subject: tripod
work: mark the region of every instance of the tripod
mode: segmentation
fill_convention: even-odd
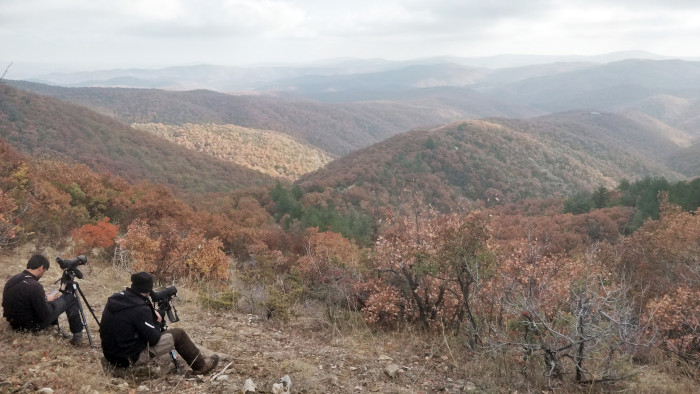
[[[168,327],[165,318],[165,313],[169,317],[171,322],[175,322],[179,321],[179,316],[178,318],[176,309],[174,317],[171,311],[171,307],[168,302],[170,300],[163,300],[157,304],[159,304],[158,312],[161,316],[161,332],[165,332]],[[169,354],[174,365],[175,373],[180,375],[181,371],[180,366],[177,361],[176,354],[175,350],[170,350]]]
[[[75,279],[76,275],[80,278],[82,278],[82,274],[77,269],[73,268],[73,269],[64,270],[64,274],[59,280],[64,289],[59,289],[63,294],[68,293],[72,294],[77,304],[82,325],[85,329],[89,341],[90,347],[94,347],[87,320],[81,301],[82,299],[100,328],[100,323],[94,312],[93,308],[91,307]]]

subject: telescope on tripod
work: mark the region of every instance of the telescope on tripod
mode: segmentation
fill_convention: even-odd
[[[59,292],[72,294],[77,302],[82,324],[86,331],[90,346],[94,347],[86,316],[81,302],[81,298],[99,326],[100,323],[93,310],[87,300],[78,283],[75,279],[82,279],[84,274],[76,267],[87,264],[87,259],[84,255],[80,255],[68,260],[57,257],[56,261],[63,270],[63,274],[61,278],[53,283],[61,282]]]

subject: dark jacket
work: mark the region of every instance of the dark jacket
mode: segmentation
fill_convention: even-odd
[[[112,364],[125,367],[136,361],[142,351],[146,348],[147,344],[153,346],[159,341],[161,334],[161,327],[157,320],[154,309],[148,298],[127,288],[126,290],[116,293],[109,297],[102,315],[100,333],[103,352],[106,359]]]
[[[25,270],[9,279],[4,288],[2,305],[3,309],[3,315],[14,330],[28,330],[37,331],[46,327],[51,323],[49,320],[52,313],[52,307],[47,301],[43,286],[38,282],[38,278]]]

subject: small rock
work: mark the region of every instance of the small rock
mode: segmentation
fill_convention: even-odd
[[[378,359],[378,361],[382,362],[383,361],[393,361],[393,358],[390,357],[386,355],[380,355]]]
[[[147,387],[148,386],[143,385],[140,385],[137,389],[136,391],[139,392],[147,392],[151,390]]]
[[[243,389],[243,393],[256,392],[256,386],[252,379],[249,378],[245,381]]]
[[[54,392],[54,390],[48,387],[46,387],[39,390],[38,393],[45,394],[53,394]]]
[[[399,365],[393,364],[388,364],[384,369],[384,373],[387,375],[391,378],[395,378],[400,369]]]
[[[229,375],[218,375],[215,380],[218,381],[229,381]]]
[[[292,383],[290,378],[288,375],[284,375],[281,379],[281,383],[283,383],[284,387],[288,390],[292,389],[291,388]]]
[[[364,389],[360,386],[355,386],[354,389],[356,391],[361,391]]]
[[[463,386],[462,390],[463,392],[467,392],[476,391],[477,389],[476,385],[472,382],[468,382]]]

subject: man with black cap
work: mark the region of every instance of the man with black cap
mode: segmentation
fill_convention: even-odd
[[[109,297],[102,315],[100,333],[104,357],[112,364],[121,367],[127,367],[134,364],[142,364],[147,362],[152,358],[167,354],[173,350],[177,351],[193,370],[195,374],[206,374],[216,367],[219,357],[215,354],[207,360],[191,340],[184,330],[177,328],[171,329],[161,332],[161,323],[162,318],[154,308],[148,297],[153,287],[152,277],[147,272],[139,272],[131,276],[131,287]]]
[[[73,335],[70,342],[75,345],[79,345],[82,341],[82,334],[83,326],[78,305],[73,294],[67,293],[61,295],[57,292],[46,294],[43,286],[38,282],[48,270],[50,266],[49,260],[44,255],[36,254],[29,259],[25,270],[9,279],[4,287],[2,304],[3,308],[3,315],[14,330],[39,331],[52,324],[57,324],[58,317],[65,312],[69,323],[70,330]]]

